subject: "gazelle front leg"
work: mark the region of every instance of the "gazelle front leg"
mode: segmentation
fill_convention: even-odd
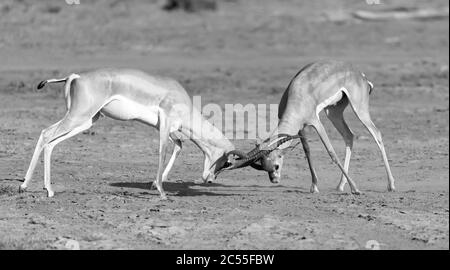
[[[202,175],[202,182],[205,183],[211,183],[215,180],[213,175],[211,175],[210,170],[211,162],[211,158],[205,152],[204,161],[204,167]]]
[[[162,182],[163,184],[166,180],[167,182],[168,175],[172,167],[182,148],[182,143],[180,139],[176,138],[171,136],[171,140],[174,144],[174,146],[172,154],[170,159],[163,173],[162,174]],[[156,189],[156,181],[153,181],[152,184],[151,188],[154,189]]]
[[[159,157],[159,161],[157,173],[157,179],[156,177],[155,185],[160,194],[160,196],[162,200],[166,200],[167,198],[162,186],[162,179],[163,167],[165,162],[167,150],[167,146],[169,141],[169,128],[167,124],[167,119],[163,116],[160,115],[159,122],[160,140]]]
[[[299,131],[300,138],[305,155],[308,162],[309,167],[312,179],[312,182],[310,190],[311,193],[318,193],[319,191],[317,184],[318,186],[318,180],[310,154],[310,150],[304,130],[303,129]]]
[[[169,161],[163,173],[162,174],[162,182],[163,182],[167,181],[168,175],[172,167],[182,148],[182,145],[181,140],[177,139],[172,139],[174,146],[173,152]]]

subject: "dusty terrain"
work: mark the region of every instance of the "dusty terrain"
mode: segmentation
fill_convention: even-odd
[[[383,5],[371,6],[364,1],[270,1],[266,0],[222,1],[217,11],[188,14],[180,12],[167,13],[161,10],[162,1],[83,1],[77,6],[66,5],[64,1],[9,1],[0,3],[0,249],[62,249],[69,239],[78,240],[81,249],[364,249],[368,240],[381,242],[381,249],[449,249],[449,53],[448,19],[371,22],[353,19],[349,14],[352,10],[423,5],[448,8],[448,1],[382,1]],[[282,183],[272,185],[265,174],[248,168],[224,173],[212,184],[193,184],[201,176],[202,154],[192,143],[187,142],[164,186],[171,200],[160,201],[157,191],[149,189],[148,183],[154,179],[157,166],[158,138],[156,130],[138,123],[101,119],[90,130],[58,145],[53,153],[52,174],[56,196],[50,200],[43,189],[43,163],[39,164],[28,192],[19,194],[18,187],[26,171],[40,131],[61,118],[65,112],[61,85],[48,86],[43,92],[36,92],[35,87],[40,80],[99,67],[134,67],[155,74],[172,76],[180,81],[191,95],[201,95],[204,103],[276,104],[292,76],[305,64],[314,59],[335,58],[355,62],[376,85],[370,101],[372,118],[382,132],[398,190],[395,194],[386,192],[387,180],[379,151],[369,134],[349,109],[345,115],[356,137],[350,172],[364,194],[359,196],[334,191],[341,175],[328,156],[314,131],[307,131],[319,178],[320,194],[308,193],[311,179],[301,146],[289,153],[285,160]],[[328,121],[323,120],[339,156],[344,158],[344,142]],[[236,147],[248,150],[254,145],[252,140],[234,140]]]

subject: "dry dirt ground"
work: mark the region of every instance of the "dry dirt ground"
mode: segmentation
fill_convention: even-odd
[[[449,249],[449,52],[448,19],[419,21],[411,20],[372,22],[353,19],[350,12],[357,9],[376,9],[411,6],[448,7],[448,1],[383,1],[381,6],[368,6],[365,1],[283,1],[253,0],[220,2],[219,11],[194,14],[161,12],[162,1],[83,1],[77,6],[66,5],[64,1],[9,1],[0,3],[0,249],[63,249],[69,238],[78,241],[81,249],[365,249],[368,240],[377,240],[383,249]],[[201,95],[204,103],[213,102],[222,105],[229,103],[277,104],[291,77],[307,62],[325,58],[335,58],[355,62],[376,85],[370,101],[372,118],[382,132],[398,190],[395,194],[386,192],[387,180],[379,151],[369,134],[349,109],[345,115],[356,136],[350,172],[364,194],[359,196],[334,191],[341,175],[312,130],[307,131],[319,177],[320,194],[309,194],[310,176],[301,146],[289,153],[285,160],[282,183],[272,185],[265,174],[248,168],[224,173],[212,184],[193,184],[201,175],[202,153],[188,141],[164,186],[171,200],[160,201],[157,191],[149,189],[148,183],[155,178],[157,164],[158,138],[156,130],[138,123],[101,119],[90,130],[58,145],[53,153],[52,176],[56,193],[50,200],[43,189],[43,163],[39,164],[28,192],[19,195],[18,187],[24,175],[41,130],[60,119],[65,113],[61,85],[48,86],[43,92],[36,92],[35,87],[40,80],[99,67],[114,66],[139,68],[153,74],[167,75],[178,79],[192,95]],[[324,120],[333,144],[342,159],[344,154],[344,142],[328,121]],[[253,146],[252,140],[234,140],[236,147],[248,150]]]

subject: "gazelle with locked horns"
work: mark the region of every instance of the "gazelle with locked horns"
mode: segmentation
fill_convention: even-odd
[[[285,150],[284,146],[293,139],[300,138],[308,161],[312,178],[311,192],[318,192],[317,177],[310,154],[309,146],[304,134],[304,128],[309,125],[314,127],[334,163],[338,166],[342,173],[341,179],[337,189],[342,192],[347,181],[353,194],[361,194],[348,172],[353,144],[354,135],[345,122],[343,115],[345,109],[349,103],[354,112],[373,137],[381,152],[388,178],[388,191],[395,191],[394,179],[392,175],[381,134],[372,121],[369,112],[369,96],[373,89],[373,84],[367,80],[366,76],[348,63],[336,61],[321,61],[309,64],[302,68],[292,80],[283,95],[279,104],[279,122],[277,127],[266,141],[248,153],[235,150],[230,152],[228,160],[224,167],[220,171],[238,168],[249,165],[257,169],[267,171],[272,182],[276,183],[280,181],[283,159]],[[327,116],[345,140],[346,150],[344,165],[340,162],[320,120],[319,113],[324,109]]]
[[[234,149],[233,144],[215,127],[202,117],[201,113],[192,105],[190,98],[182,86],[176,81],[169,78],[155,77],[137,70],[113,69],[101,69],[95,71],[71,75],[62,79],[53,79],[42,81],[37,88],[41,88],[48,83],[65,82],[65,97],[67,112],[61,120],[42,131],[38,141],[30,164],[23,183],[20,187],[20,191],[25,191],[31,179],[41,153],[44,150],[44,187],[51,198],[54,194],[50,178],[50,165],[52,150],[59,143],[91,127],[101,114],[117,120],[135,120],[157,128],[159,132],[160,141],[159,146],[159,162],[156,179],[153,183],[159,191],[161,198],[166,199],[162,184],[166,179],[182,147],[181,136],[185,136],[192,140],[204,153],[204,169],[202,177],[205,182],[214,180],[218,169],[227,161],[226,153]],[[165,168],[166,150],[171,140],[174,144],[173,153]]]

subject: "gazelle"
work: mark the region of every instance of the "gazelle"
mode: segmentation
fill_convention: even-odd
[[[235,150],[231,152],[230,160],[219,172],[225,169],[233,169],[249,165],[257,169],[268,171],[271,182],[278,183],[280,179],[283,162],[284,150],[279,148],[285,143],[294,138],[300,137],[309,165],[312,177],[311,193],[318,192],[317,177],[310,155],[309,145],[304,136],[304,128],[309,125],[314,127],[333,161],[343,173],[337,189],[342,192],[347,181],[353,194],[361,194],[355,183],[349,176],[348,172],[352,150],[354,136],[344,120],[343,113],[349,103],[359,119],[369,131],[375,140],[381,152],[388,178],[388,191],[395,191],[394,181],[380,132],[371,120],[369,112],[369,96],[373,88],[373,84],[367,80],[364,74],[356,70],[351,64],[335,61],[323,61],[305,65],[291,81],[287,89],[284,93],[279,104],[279,122],[277,127],[263,145],[258,146],[247,154]],[[344,166],[340,162],[320,120],[319,113],[323,110],[344,139],[346,147]],[[232,157],[238,155],[238,160]]]
[[[159,148],[159,163],[156,180],[153,182],[159,192],[162,199],[166,198],[162,185],[182,148],[182,142],[179,135],[185,135],[195,143],[204,153],[204,170],[202,176],[204,181],[214,181],[216,171],[223,166],[227,159],[226,153],[234,149],[233,145],[218,129],[208,122],[192,104],[190,98],[182,86],[176,81],[170,78],[154,77],[138,70],[110,69],[103,69],[81,74],[74,74],[62,79],[53,79],[42,81],[37,88],[41,89],[46,83],[65,82],[65,97],[67,112],[61,120],[42,131],[36,146],[33,156],[22,185],[20,186],[19,191],[25,191],[31,179],[41,152],[44,150],[44,187],[47,191],[48,197],[52,197],[54,192],[51,186],[50,175],[50,166],[52,150],[59,143],[89,128],[102,114],[118,120],[136,120],[157,128],[159,132],[160,141]],[[166,151],[170,140],[174,143],[173,153],[163,172],[166,155]]]

